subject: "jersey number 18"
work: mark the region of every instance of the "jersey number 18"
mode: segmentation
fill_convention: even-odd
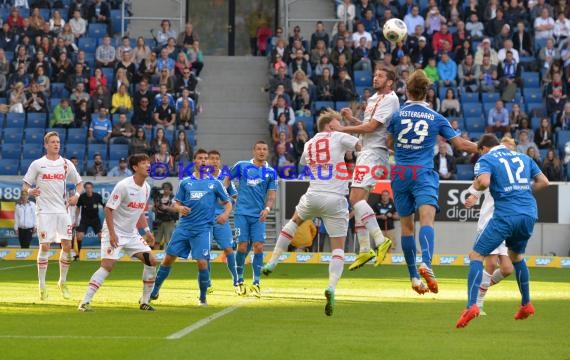
[[[318,163],[316,164],[328,163],[331,158],[330,153],[329,142],[329,138],[323,138],[309,144],[308,153],[309,160],[308,163],[311,164]]]

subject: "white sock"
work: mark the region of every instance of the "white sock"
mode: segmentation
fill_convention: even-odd
[[[344,249],[334,249],[332,252],[332,258],[329,264],[329,288],[335,289],[338,282],[342,275],[344,266]]]
[[[298,226],[294,221],[290,220],[282,229],[279,235],[269,263],[273,264],[277,264],[279,260],[280,255],[287,250],[298,228]]]
[[[59,282],[60,284],[64,284],[66,281],[67,276],[69,268],[71,264],[71,254],[63,251],[64,250],[61,250],[59,260],[60,275]]]
[[[145,304],[148,304],[150,300],[150,296],[154,286],[155,282],[156,274],[156,270],[154,266],[149,266],[145,264],[144,265],[142,278],[143,282],[143,293],[142,297],[141,302]]]
[[[89,282],[82,304],[90,303],[93,297],[97,291],[102,285],[104,281],[109,274],[107,270],[101,267],[92,275],[92,276]]]
[[[365,225],[363,224],[358,220],[356,220],[355,225],[355,231],[358,239],[359,245],[359,252],[361,253],[365,253],[369,251],[370,249],[370,240],[368,231]]]
[[[500,282],[500,281],[504,279],[504,276],[500,270],[500,267],[493,272],[490,282],[490,284],[491,286],[496,284]]]
[[[38,252],[37,261],[38,276],[39,284],[39,288],[41,289],[45,288],[45,280],[47,271],[48,263],[49,252],[47,251],[45,252],[40,249]]]
[[[354,204],[355,218],[356,220],[361,222],[366,228],[372,237],[374,244],[371,244],[374,248],[384,242],[384,237],[381,231],[377,222],[375,214],[373,210],[370,206],[365,200],[361,200]]]
[[[490,285],[491,280],[491,276],[488,272],[484,271],[480,287],[478,291],[476,303],[478,307],[479,308],[483,308],[484,298],[488,289]]]

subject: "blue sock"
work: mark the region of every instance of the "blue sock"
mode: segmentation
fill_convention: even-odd
[[[231,274],[233,281],[234,285],[237,285],[238,281],[238,277],[236,267],[236,257],[235,252],[232,251],[231,253],[226,256],[227,266]]]
[[[158,270],[157,273],[155,282],[154,287],[151,293],[151,297],[155,297],[157,296],[164,281],[169,275],[171,270],[171,267],[167,267],[162,265],[160,265]]]
[[[415,240],[413,236],[401,236],[401,242],[403,251],[405,259],[409,272],[410,278],[420,278],[416,267],[416,245]]]
[[[260,280],[261,270],[261,268],[263,264],[263,252],[259,253],[254,253],[252,264],[253,269],[254,279],[253,284],[259,284]]]
[[[422,250],[422,260],[427,266],[431,268],[432,259],[434,251],[434,236],[435,238],[434,229],[432,226],[421,226],[419,232],[420,245]]]
[[[212,286],[211,281],[211,273],[212,275],[211,268],[211,261],[208,261],[208,268],[209,278],[209,282],[208,287],[211,287]]]
[[[483,265],[482,261],[476,260],[471,260],[470,263],[468,277],[468,297],[467,308],[469,308],[474,304],[476,304],[478,292],[481,285],[483,274]]]
[[[238,282],[243,282],[244,280],[244,266],[246,257],[246,253],[245,252],[241,252],[238,250],[235,258],[236,264],[236,270],[238,278]]]
[[[198,280],[200,292],[200,301],[206,301],[206,296],[208,285],[209,287],[210,275],[208,269],[202,269],[204,270],[199,270],[198,276]]]
[[[522,298],[521,305],[525,305],[530,302],[530,295],[529,284],[530,276],[528,268],[524,259],[518,262],[513,262],[515,270],[516,278]]]

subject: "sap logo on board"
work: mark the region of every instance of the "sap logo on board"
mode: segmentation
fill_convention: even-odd
[[[469,256],[464,256],[463,261],[464,265],[469,265],[470,263],[470,261]]]
[[[0,251],[0,259],[2,259],[6,257],[10,252],[11,251]]]
[[[51,257],[55,255],[56,253],[56,251],[54,250],[50,250],[48,256],[49,257]]]
[[[391,262],[394,264],[401,264],[405,262],[405,257],[403,256],[397,256],[395,255],[391,257]]]
[[[280,263],[281,262],[282,262],[288,259],[291,256],[288,254],[281,254],[278,259]]]
[[[355,261],[356,259],[356,255],[354,254],[347,254],[349,255],[345,255],[345,260],[344,258],[345,263],[351,263]]]
[[[320,258],[320,262],[323,263],[330,263],[330,262],[332,259],[332,255],[328,254],[324,254],[326,255],[321,255]]]
[[[86,255],[87,259],[91,260],[95,260],[99,258],[100,254],[100,252],[98,251],[88,251]]]
[[[416,256],[416,263],[419,263],[423,262],[422,256]]]
[[[563,258],[565,259],[561,259],[561,267],[570,267],[570,258]]]
[[[310,261],[312,257],[312,255],[308,254],[298,254],[296,257],[296,261],[300,263],[304,263]]]
[[[32,254],[32,251],[16,251],[16,258],[19,259],[24,259],[28,257]]]
[[[165,253],[163,252],[157,252],[155,256],[157,260],[161,260],[165,257]]]
[[[220,254],[218,253],[210,252],[210,261],[213,261],[218,258]]]
[[[441,256],[440,259],[440,264],[443,265],[447,265],[452,264],[456,261],[457,257],[455,256]]]
[[[535,264],[538,266],[548,266],[553,260],[554,259],[550,257],[540,258],[542,257],[537,257],[535,261]]]

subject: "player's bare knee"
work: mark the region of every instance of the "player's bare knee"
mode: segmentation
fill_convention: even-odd
[[[50,245],[46,243],[43,243],[40,245],[41,251],[45,252],[49,251],[50,247]]]
[[[484,257],[482,255],[475,251],[471,251],[469,255],[470,260],[473,261],[483,261]]]
[[[234,251],[232,247],[229,247],[224,249],[224,254],[227,255],[231,254]]]
[[[204,259],[198,259],[197,262],[197,266],[199,270],[204,270],[208,268],[208,261]]]
[[[349,200],[352,206],[353,205],[362,200],[366,199],[368,194],[367,190],[363,188],[353,187],[350,192],[349,199]]]
[[[238,251],[242,252],[246,252],[247,250],[247,242],[241,242],[239,243],[238,244]]]
[[[114,265],[116,261],[109,259],[103,259],[100,266],[109,272],[113,271]]]
[[[254,253],[259,253],[263,251],[263,243],[261,242],[255,242],[254,241],[253,246]]]
[[[508,252],[509,257],[513,263],[522,261],[524,258],[523,254],[519,254],[509,249]]]

